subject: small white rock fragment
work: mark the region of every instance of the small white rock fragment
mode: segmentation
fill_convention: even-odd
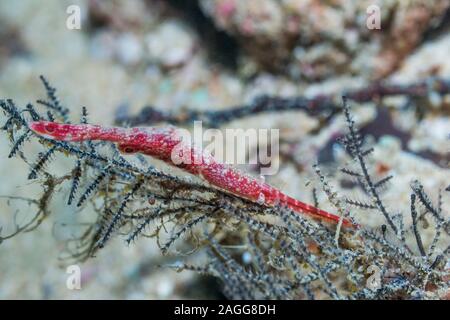
[[[134,35],[130,33],[127,33],[120,35],[116,41],[116,53],[118,60],[122,63],[126,65],[133,65],[138,63],[142,58],[142,54],[143,52],[141,44],[138,38]]]
[[[250,252],[247,251],[242,254],[242,259],[243,263],[247,265],[251,263],[252,259],[252,256]]]
[[[165,67],[175,67],[181,65],[187,61],[193,50],[194,43],[191,35],[187,32],[183,26],[178,23],[171,21],[169,21],[164,23],[153,32],[146,37],[146,42],[150,58],[151,59]]]

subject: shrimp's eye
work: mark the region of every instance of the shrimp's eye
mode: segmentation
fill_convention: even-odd
[[[46,124],[44,128],[45,128],[45,131],[49,133],[53,133],[55,131],[56,127],[53,123],[48,123],[50,124]]]
[[[123,149],[124,153],[131,154],[129,153],[134,153],[135,151],[135,149],[131,147],[126,147]]]

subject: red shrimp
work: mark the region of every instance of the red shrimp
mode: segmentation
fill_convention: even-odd
[[[191,144],[184,143],[183,139],[178,129],[172,126],[164,127],[131,128],[109,127],[86,124],[64,124],[42,121],[29,123],[30,129],[40,135],[51,139],[74,142],[78,141],[97,140],[109,141],[117,144],[120,151],[125,154],[140,153],[159,159],[169,164],[180,168],[194,175],[201,177],[212,185],[230,193],[267,206],[284,205],[299,213],[305,214],[335,223],[339,222],[340,217],[290,197],[279,190],[228,165],[219,162],[210,154],[204,151],[200,151]],[[347,227],[359,227],[347,219],[343,219],[343,225]]]

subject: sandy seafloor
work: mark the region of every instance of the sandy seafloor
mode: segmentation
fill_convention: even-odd
[[[87,18],[84,13],[81,30],[69,30],[65,27],[66,17],[65,8],[70,4],[80,4],[83,13],[88,9],[85,1],[28,0],[14,1],[0,1],[0,76],[0,97],[13,98],[20,106],[45,96],[37,76],[44,73],[57,89],[60,99],[77,114],[83,105],[88,107],[91,123],[112,124],[117,106],[127,103],[132,113],[138,111],[140,106],[150,104],[173,111],[188,107],[204,110],[243,104],[262,92],[288,96],[298,94],[313,95],[321,92],[338,93],[344,89],[361,86],[368,81],[364,75],[341,75],[313,83],[307,83],[262,71],[250,80],[243,81],[240,73],[212,63],[206,56],[198,35],[179,17],[159,17],[157,9],[151,10],[151,5],[143,6],[140,1],[130,1],[128,15],[142,24],[143,28],[115,31],[87,32],[85,25]],[[55,208],[54,215],[33,232],[21,235],[0,245],[0,299],[28,298],[33,299],[119,298],[134,299],[215,297],[216,293],[203,290],[198,278],[189,272],[178,273],[156,267],[161,263],[159,252],[153,240],[143,239],[129,247],[117,237],[95,257],[82,265],[83,277],[82,290],[68,290],[66,286],[67,272],[58,260],[62,242],[54,232],[54,222],[74,212],[60,202]],[[387,202],[409,204],[409,182],[417,177],[429,191],[444,188],[450,183],[450,171],[432,162],[402,151],[395,138],[386,136],[376,144],[375,158],[385,161],[392,169],[395,176],[392,187],[396,192],[386,194]],[[393,80],[406,83],[416,80],[434,66],[439,65],[439,76],[450,78],[450,35],[444,34],[421,45],[410,53],[399,69],[389,76]],[[428,148],[440,154],[449,153],[450,118],[438,112],[438,116],[429,117],[419,125],[415,124],[411,114],[398,114],[398,123],[412,134],[414,148]],[[3,135],[0,141],[0,195],[29,195],[33,193],[33,183],[26,180],[28,169],[23,163],[15,159],[8,159],[8,142]],[[303,137],[316,125],[314,120],[301,113],[286,113],[268,117],[260,116],[233,124],[237,127],[280,127],[287,137]],[[301,198],[305,187],[306,173],[298,174],[292,165],[282,165],[279,174],[269,180],[291,195]],[[373,117],[375,104],[369,103],[357,110],[357,119],[369,119]],[[5,224],[12,210],[1,201],[0,222]],[[445,209],[449,212],[449,194],[444,194]],[[148,266],[144,276],[139,274],[140,267]],[[166,67],[173,68],[171,72],[164,72]],[[380,221],[367,221],[375,226]],[[335,123],[336,128],[342,127],[342,123]],[[311,161],[306,156],[301,161]],[[303,148],[309,148],[306,140]]]

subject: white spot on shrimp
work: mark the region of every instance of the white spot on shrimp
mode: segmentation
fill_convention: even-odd
[[[256,202],[261,205],[265,203],[265,197],[263,193],[260,193]]]
[[[274,194],[275,192],[274,202],[273,200],[274,204],[275,205],[279,205],[281,203],[280,194],[279,190],[275,190]]]

